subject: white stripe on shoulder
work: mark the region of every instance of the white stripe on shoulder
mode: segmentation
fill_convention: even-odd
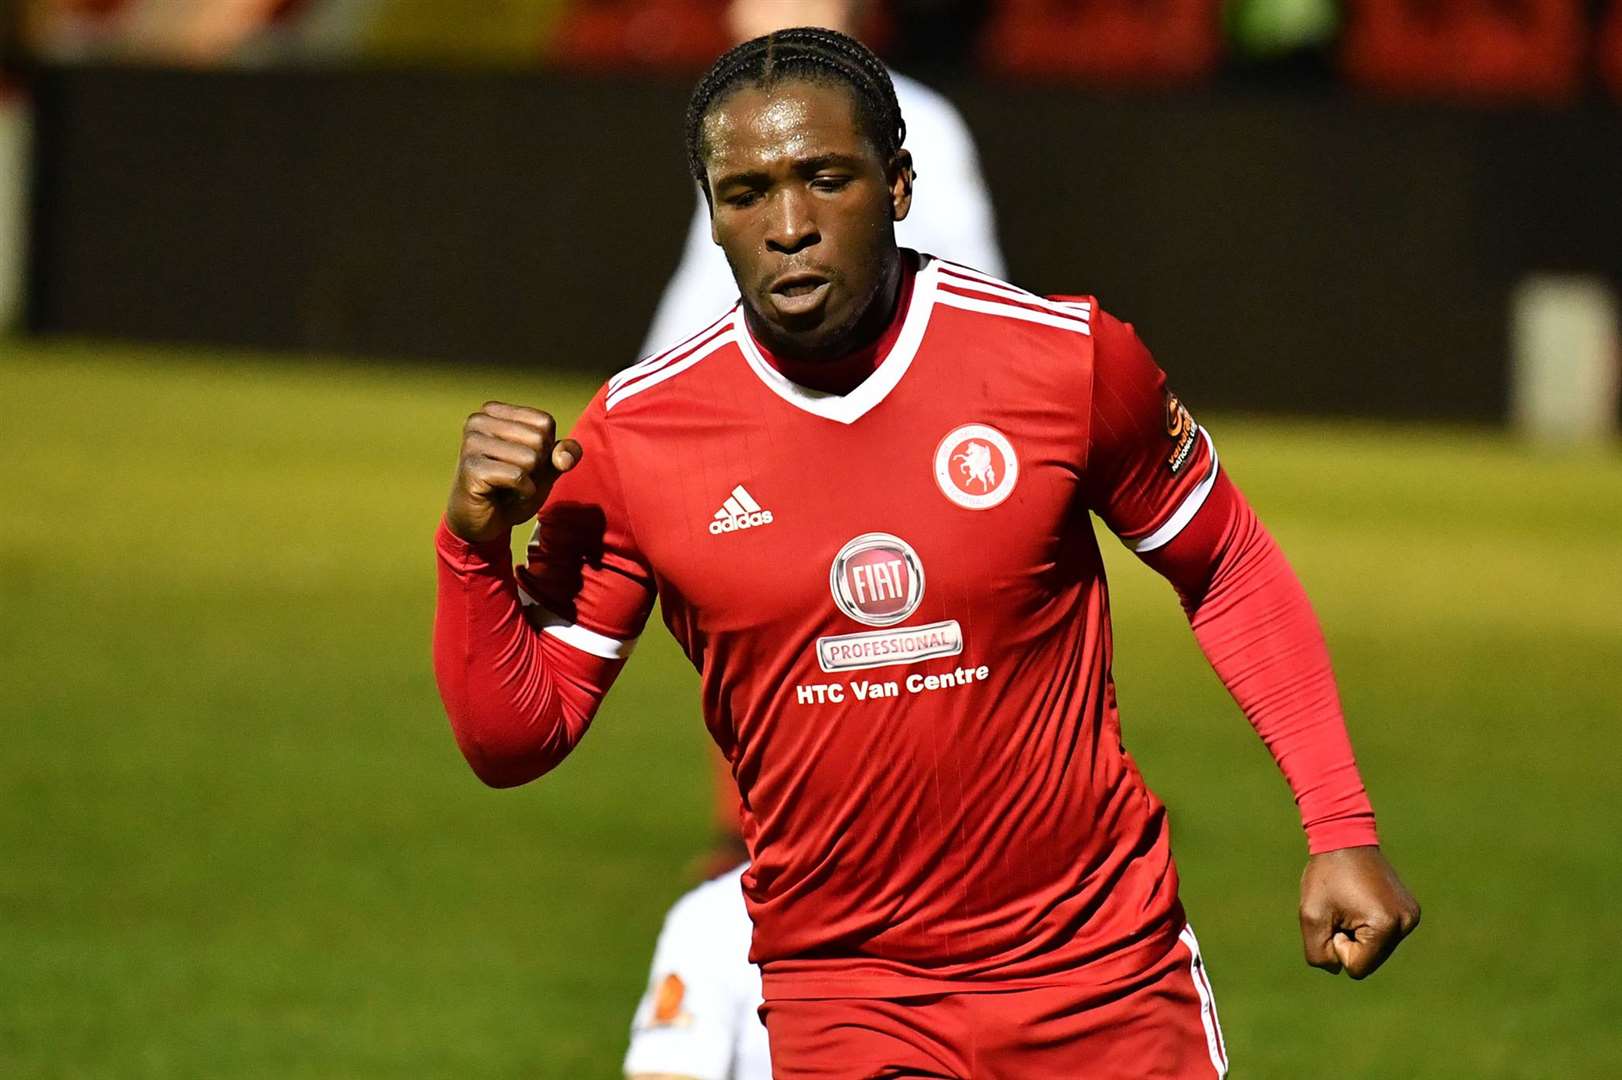
[[[1150,534],[1135,541],[1125,541],[1126,545],[1135,552],[1140,554],[1160,548],[1174,539],[1197,513],[1210,493],[1218,473],[1219,461],[1213,442],[1206,428],[1201,425],[1199,432],[1209,451],[1211,460],[1207,474],[1195,488],[1187,495],[1168,520]]]
[[[702,347],[691,352],[677,361],[652,370],[622,384],[618,388],[611,391],[605,400],[604,411],[609,411],[622,401],[682,373],[717,351],[738,341],[738,333],[734,327],[720,334]]]
[[[1059,300],[1033,293],[1009,282],[964,265],[942,260],[942,272],[956,278],[951,284],[958,287],[984,292],[990,295],[998,295],[1028,303],[1034,302],[1042,306],[1074,314],[1084,319],[1089,319],[1092,313],[1093,303],[1087,300]]]
[[[1028,293],[1015,287],[964,278],[953,274],[950,280],[943,280],[942,284],[952,288],[998,297],[1076,318],[1086,323],[1091,319],[1089,306],[1061,303]]]
[[[611,392],[624,382],[649,372],[669,360],[673,359],[684,350],[696,345],[731,319],[736,304],[708,326],[672,347],[644,358],[611,376],[607,383]]]
[[[530,615],[531,622],[543,632],[578,650],[603,659],[624,659],[632,653],[638,639],[621,640],[597,633],[554,614],[543,606],[520,586],[518,590],[522,606],[535,609]]]
[[[946,260],[940,260],[942,271],[961,277],[973,279],[984,283],[1012,290],[1029,297],[1036,295],[1005,280],[968,266]]]
[[[954,293],[944,288],[937,291],[935,299],[936,303],[980,313],[1036,323],[1090,336],[1089,324],[1071,312],[1060,313],[975,298]]]

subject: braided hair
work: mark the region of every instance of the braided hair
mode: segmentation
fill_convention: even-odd
[[[888,70],[876,55],[855,39],[825,27],[801,27],[777,31],[742,43],[720,56],[694,88],[686,114],[686,149],[690,173],[709,198],[707,174],[702,155],[702,124],[714,104],[742,86],[769,87],[791,78],[848,85],[854,95],[858,122],[882,159],[888,162],[904,143],[906,127]]]

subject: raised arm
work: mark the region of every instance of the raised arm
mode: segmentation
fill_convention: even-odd
[[[445,516],[437,534],[438,586],[433,645],[436,680],[458,745],[476,774],[491,786],[513,786],[534,779],[557,765],[581,738],[634,643],[635,633],[614,632],[610,627],[642,626],[652,590],[632,554],[605,549],[625,547],[626,530],[611,523],[623,513],[606,445],[595,445],[592,459],[575,439],[557,440],[554,418],[539,410],[493,402],[468,418]],[[509,531],[539,512],[542,520],[522,582],[511,566]],[[595,620],[608,634],[583,624]]]
[[[1165,386],[1164,376],[1130,328],[1106,315],[1098,320],[1088,476],[1102,514],[1119,536],[1176,588],[1205,655],[1270,752],[1293,791],[1310,848],[1302,883],[1300,918],[1306,959],[1310,965],[1360,978],[1375,970],[1419,920],[1419,907],[1379,849],[1374,816],[1354,758],[1323,634],[1303,588],[1273,539],[1220,465],[1213,442]]]

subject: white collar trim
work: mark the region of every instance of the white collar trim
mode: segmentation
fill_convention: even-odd
[[[764,359],[748,328],[742,305],[736,311],[734,319],[739,345],[749,366],[768,389],[790,404],[814,415],[848,425],[855,422],[882,402],[900,382],[915,357],[925,331],[934,302],[938,272],[936,261],[923,255],[924,263],[915,274],[911,298],[899,335],[886,356],[862,383],[846,395],[827,393],[803,386],[789,379]]]

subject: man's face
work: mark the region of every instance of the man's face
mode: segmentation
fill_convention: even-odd
[[[893,163],[882,160],[859,126],[853,92],[842,85],[792,79],[764,89],[745,86],[713,106],[703,123],[705,161],[712,198],[712,238],[723,248],[755,327],[774,350],[802,360],[842,354],[874,301],[895,281],[899,264],[893,228],[910,206],[910,181],[904,154]]]

